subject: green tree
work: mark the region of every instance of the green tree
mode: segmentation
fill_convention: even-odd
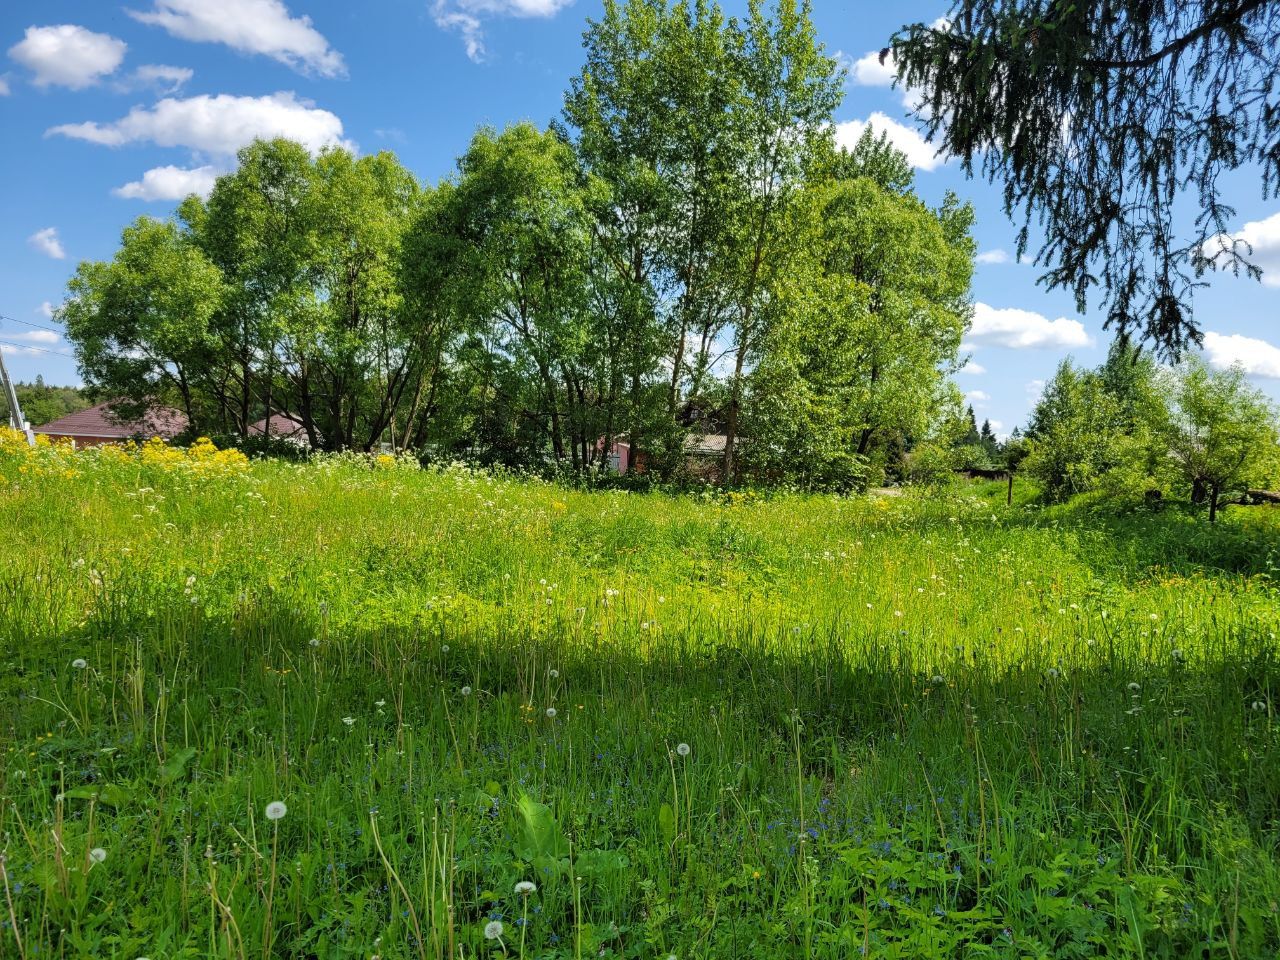
[[[732,369],[729,379],[723,476],[729,483],[735,479],[735,460],[748,362],[768,331],[770,289],[786,270],[797,249],[790,228],[792,206],[802,190],[804,172],[812,168],[815,158],[829,151],[833,132],[833,114],[842,97],[843,74],[817,41],[808,0],[779,0],[770,17],[761,0],[750,0],[746,20],[731,23],[733,70],[737,99],[729,113],[731,131],[725,147],[732,194],[721,255],[731,271],[727,293],[732,311]]]
[[[904,26],[880,56],[894,58],[900,83],[920,98],[919,117],[939,149],[1003,186],[1006,211],[1025,217],[1017,250],[1027,249],[1032,223],[1042,227],[1045,237],[1035,256],[1049,287],[1073,290],[1082,313],[1091,288],[1102,288],[1109,328],[1147,340],[1171,357],[1201,338],[1190,307],[1197,276],[1209,265],[1260,275],[1245,244],[1219,241],[1235,212],[1222,200],[1220,185],[1230,171],[1261,166],[1262,197],[1275,196],[1280,184],[1280,87],[1273,82],[1280,65],[1280,2],[1259,0],[956,0],[945,22]],[[1193,192],[1199,208],[1194,217],[1185,216],[1184,190]]]
[[[1061,499],[1097,488],[1104,476],[1121,461],[1118,441],[1122,434],[1124,415],[1118,400],[1106,391],[1102,378],[1095,372],[1078,368],[1069,359],[1063,361],[1047,385],[1033,413],[1028,429],[1028,452],[1023,468],[1043,485],[1045,493],[1050,499]]]
[[[14,385],[23,414],[27,421],[37,427],[64,416],[87,408],[91,403],[84,390],[75,387],[47,385],[38,374],[33,382],[18,381]],[[0,393],[0,421],[5,421],[9,413],[6,397]]]
[[[789,242],[794,251],[788,269],[771,277],[762,318],[768,333],[761,339],[748,379],[744,465],[776,475],[788,473],[785,463],[828,479],[874,460],[879,474],[895,439],[919,440],[933,432],[940,397],[971,315],[968,299],[973,247],[966,230],[972,213],[949,203],[934,211],[913,196],[894,193],[865,178],[815,186],[798,201],[790,219]]]
[[[1193,501],[1202,493],[1209,506],[1209,522],[1215,522],[1223,496],[1255,486],[1263,487],[1280,479],[1280,427],[1277,422],[1277,411],[1262,392],[1250,386],[1243,371],[1238,366],[1225,371],[1212,371],[1200,358],[1190,358],[1174,373],[1171,390],[1172,408],[1165,433],[1169,452],[1183,480],[1191,486]]]
[[[176,224],[142,217],[123,231],[120,248],[110,262],[82,262],[68,285],[68,297],[56,315],[66,326],[68,340],[74,343],[79,367],[88,387],[118,402],[121,416],[140,415],[150,403],[177,403],[195,425],[201,423],[208,412],[202,401],[210,384],[216,379],[217,338],[212,325],[228,294],[217,268],[206,259],[189,234]]]

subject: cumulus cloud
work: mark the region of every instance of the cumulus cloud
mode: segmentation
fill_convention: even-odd
[[[48,301],[43,301],[36,312],[37,312],[47,318],[52,318],[54,314],[55,308],[52,303]]]
[[[574,0],[435,0],[431,11],[437,27],[458,32],[462,38],[467,55],[474,63],[485,60],[486,50],[484,43],[484,21],[496,17],[548,18],[572,4]]]
[[[60,335],[53,331],[36,329],[36,330],[5,334],[7,336],[30,343],[45,345],[56,345],[60,340]]]
[[[1236,234],[1220,234],[1206,241],[1203,248],[1205,256],[1212,258],[1232,248],[1232,241],[1238,241],[1247,244],[1253,250],[1247,259],[1262,270],[1262,284],[1271,287],[1280,287],[1280,212],[1259,221],[1246,222]]]
[[[1204,334],[1203,351],[1210,365],[1218,369],[1227,369],[1237,364],[1249,375],[1280,380],[1280,348],[1266,341],[1237,334],[1225,335],[1208,331]]]
[[[140,181],[134,181],[114,189],[112,193],[119,198],[149,201],[168,201],[181,200],[194,193],[205,198],[211,193],[219,172],[213,165],[190,168],[182,168],[172,165],[147,170]]]
[[[36,250],[51,258],[60,260],[65,259],[66,254],[55,227],[48,227],[40,230],[28,237],[28,243]]]
[[[1063,317],[1051,320],[1036,312],[1012,308],[999,309],[980,302],[975,304],[973,322],[966,342],[971,346],[993,346],[1017,349],[1064,348],[1089,346],[1093,341],[1079,321]]]
[[[8,54],[14,60],[32,71],[36,87],[61,86],[76,90],[91,86],[116,70],[124,58],[127,46],[123,41],[106,34],[95,33],[77,25],[65,24],[45,27],[28,27],[22,40],[9,49]]]
[[[314,152],[327,145],[353,146],[342,138],[343,124],[336,115],[299,98],[292,92],[280,92],[267,96],[202,95],[184,99],[166,98],[149,107],[134,107],[125,117],[111,123],[88,122],[56,126],[46,132],[46,136],[60,135],[108,146],[145,142],[168,147],[184,147],[213,154],[229,155],[258,138],[284,137],[298,141]]]
[[[166,65],[142,65],[135,70],[127,87],[153,89],[165,94],[175,93],[194,77],[194,71],[188,68]]]
[[[990,400],[990,395],[981,390],[972,390],[965,394],[966,399],[971,403],[982,403]]]
[[[7,76],[0,75],[0,96],[8,96],[11,91],[8,83]]]
[[[851,80],[861,86],[890,86],[896,78],[897,74],[896,60],[891,52],[886,55],[882,64],[879,51],[871,51],[854,61],[849,68]]]
[[[128,10],[129,15],[140,22],[161,27],[173,35],[190,41],[220,43],[245,53],[267,56],[298,71],[326,77],[346,76],[344,59],[315,28],[308,16],[293,17],[282,0],[154,0],[150,11]]]
[[[979,264],[992,265],[1008,264],[1013,261],[1009,253],[1002,249],[998,248],[978,253],[975,258],[975,262]]]
[[[970,359],[958,372],[970,375],[982,375],[987,373],[987,369],[983,366],[975,362]]]
[[[853,120],[837,124],[836,131],[837,142],[847,149],[852,149],[866,128],[871,127],[876,134],[884,133],[896,148],[904,153],[913,167],[930,172],[944,163],[944,159],[936,154],[935,147],[923,138],[919,132],[878,111],[871,114],[867,120]]]

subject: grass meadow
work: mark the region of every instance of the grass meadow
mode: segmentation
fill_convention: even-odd
[[[1280,949],[1280,717],[1280,511],[1233,509],[1216,528],[1174,510],[1122,518],[1004,503],[1002,487],[862,498],[585,492],[458,468],[427,470],[391,458],[252,463],[213,448],[27,452],[11,442],[0,451],[0,957],[73,958],[805,958],[1275,957]]]

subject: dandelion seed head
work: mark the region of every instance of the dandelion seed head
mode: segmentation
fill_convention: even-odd
[[[470,696],[472,692],[472,688],[469,686],[463,686],[460,691],[461,695],[465,697]]]
[[[504,927],[501,921],[493,920],[486,924],[484,928],[484,936],[490,940],[497,940],[503,936]]]
[[[266,818],[271,821],[278,821],[283,818],[287,813],[287,805],[282,801],[275,801],[268,804],[265,809]]]
[[[94,847],[89,852],[89,858],[92,863],[103,863],[107,857],[107,853],[105,849],[100,847]]]
[[[680,742],[676,748],[676,753],[682,757],[688,757],[691,752],[691,748],[688,743]]]
[[[86,660],[82,658],[77,658],[72,661],[72,667],[79,670],[87,668],[88,664]]]
[[[548,707],[545,712],[546,716],[550,719],[554,719],[557,715],[557,711],[555,707]]]
[[[537,888],[534,882],[528,880],[516,882],[514,889],[515,893],[522,896],[527,896],[533,894]]]
[[[549,670],[549,677],[552,679],[558,679],[560,675],[558,669],[553,668]]]

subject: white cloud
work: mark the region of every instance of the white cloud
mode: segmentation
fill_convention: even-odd
[[[221,43],[245,53],[267,56],[302,72],[328,77],[346,76],[344,59],[314,27],[308,16],[293,17],[281,0],[154,0],[153,10],[147,11],[127,11],[136,21],[161,27],[173,35],[191,41]]]
[[[1252,253],[1246,258],[1262,270],[1262,284],[1271,287],[1280,287],[1280,212],[1259,221],[1246,222],[1236,234],[1221,234],[1207,240],[1202,249],[1206,256],[1213,257],[1230,248],[1233,240],[1246,242],[1252,249]]]
[[[892,51],[886,55],[883,63],[880,62],[880,51],[870,51],[852,63],[850,70],[851,79],[860,86],[890,86],[897,77],[896,61]]]
[[[1225,335],[1209,331],[1204,334],[1203,349],[1210,365],[1218,369],[1226,369],[1237,364],[1249,375],[1280,380],[1280,348],[1264,340],[1237,335]]]
[[[144,65],[137,68],[132,76],[130,87],[154,89],[164,94],[174,94],[194,76],[194,71],[189,68],[166,65]]]
[[[461,35],[467,55],[474,63],[485,60],[486,51],[484,43],[484,20],[497,17],[546,18],[553,16],[566,7],[572,4],[574,0],[435,0],[432,7],[432,14],[436,24],[441,29],[457,31]]]
[[[54,345],[58,343],[60,339],[59,334],[53,331],[36,329],[19,333],[6,334],[15,339],[22,340],[30,343],[46,345]]]
[[[970,359],[958,372],[970,375],[982,375],[987,373],[987,369],[983,366],[975,362]]]
[[[0,75],[0,96],[6,96],[10,95],[10,89],[7,78],[7,75]]]
[[[877,134],[884,133],[895,147],[904,153],[913,167],[930,172],[944,163],[944,159],[936,154],[935,147],[926,141],[919,132],[877,111],[871,114],[867,121],[855,120],[837,124],[836,131],[837,143],[850,150],[869,125]]]
[[[77,25],[64,24],[45,27],[28,27],[22,40],[8,50],[9,57],[34,72],[34,85],[41,87],[55,85],[77,90],[91,86],[107,75],[113,73],[123,60],[128,45],[111,35],[95,33]]]
[[[1026,392],[1029,396],[1038,398],[1043,392],[1046,382],[1044,379],[1033,379],[1025,385]]]
[[[135,107],[121,120],[105,124],[89,122],[56,126],[47,131],[45,136],[60,135],[108,146],[116,146],[137,142],[151,142],[160,146],[183,147],[214,154],[229,155],[258,138],[284,137],[298,141],[314,152],[327,145],[353,146],[342,139],[343,125],[336,115],[297,98],[293,92],[280,92],[269,96],[253,97],[201,95],[185,99],[165,98],[149,108]]]
[[[981,404],[990,400],[990,395],[983,391],[979,390],[972,390],[965,394],[966,399],[972,404]]]
[[[1012,263],[1012,258],[1009,253],[1002,249],[992,249],[992,250],[981,252],[975,257],[975,262],[979,264],[995,265]]]
[[[53,259],[65,259],[66,253],[58,236],[56,227],[49,227],[40,230],[28,237],[28,243],[35,249]]]
[[[168,165],[147,170],[140,181],[133,181],[111,191],[115,196],[126,199],[137,199],[146,201],[181,200],[193,193],[206,198],[212,190],[219,172],[214,166],[209,165],[189,169]]]
[[[50,301],[44,301],[36,311],[38,313],[47,318],[52,318],[56,309]]]
[[[1038,313],[1014,308],[998,309],[980,302],[975,304],[973,322],[968,335],[968,346],[994,346],[1015,349],[1033,349],[1090,346],[1093,341],[1079,321],[1063,317],[1051,320]]]

